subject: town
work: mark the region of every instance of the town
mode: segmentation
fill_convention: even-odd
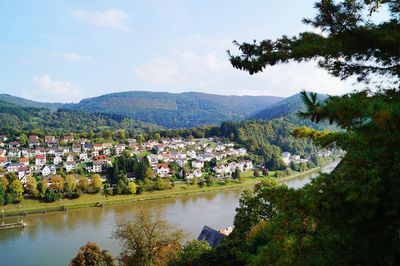
[[[248,151],[244,148],[235,148],[234,143],[222,143],[212,138],[208,139],[196,139],[188,140],[168,138],[158,140],[139,141],[130,137],[122,143],[113,143],[109,142],[95,143],[85,138],[74,138],[71,134],[58,139],[54,136],[46,136],[42,139],[35,135],[29,135],[26,145],[22,145],[18,140],[10,141],[4,134],[0,138],[0,166],[8,173],[15,173],[18,177],[22,184],[26,184],[28,176],[40,177],[47,180],[47,185],[51,185],[50,177],[54,175],[69,174],[88,174],[99,173],[104,183],[107,179],[107,169],[112,166],[115,158],[124,154],[130,157],[142,158],[146,157],[155,175],[161,178],[168,178],[172,177],[171,165],[176,165],[180,169],[189,169],[185,171],[179,171],[178,176],[186,180],[202,177],[205,163],[213,161],[218,162],[212,168],[217,178],[225,178],[230,176],[238,169],[243,172],[254,168],[252,161],[244,158]]]

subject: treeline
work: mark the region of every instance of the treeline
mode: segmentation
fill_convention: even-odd
[[[131,119],[120,115],[101,113],[89,113],[64,109],[60,109],[54,112],[48,109],[44,108],[20,107],[14,104],[0,101],[0,133],[14,135],[24,131],[29,131],[38,130],[44,132],[54,133],[61,132],[84,132],[93,131],[97,132],[109,129],[132,129],[143,132],[148,132],[156,129],[160,129],[160,127]]]

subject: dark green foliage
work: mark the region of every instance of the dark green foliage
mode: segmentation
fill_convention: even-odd
[[[70,110],[59,110],[54,112],[44,108],[20,107],[15,104],[3,102],[0,102],[0,129],[2,133],[8,133],[12,135],[17,135],[18,131],[31,131],[38,129],[42,132],[47,132],[56,133],[60,131],[64,132],[82,132],[97,131],[109,129],[134,129],[140,131],[150,131],[154,129],[158,129],[158,127],[123,117],[123,116],[107,114],[90,114],[82,112]]]
[[[400,26],[399,22],[400,2],[396,0],[377,0],[341,1],[323,0],[316,3],[318,13],[315,19],[305,21],[325,31],[325,35],[313,33],[303,33],[293,38],[283,37],[276,41],[265,40],[259,44],[243,44],[239,47],[243,55],[230,57],[235,67],[254,73],[263,70],[266,66],[293,60],[300,61],[318,58],[321,66],[334,75],[344,78],[354,75],[366,82],[370,74],[380,74],[387,90],[363,91],[328,98],[323,103],[313,94],[301,93],[306,109],[300,116],[316,122],[324,121],[335,123],[346,131],[337,132],[319,131],[305,127],[292,130],[297,137],[309,138],[326,147],[336,145],[346,151],[346,155],[336,169],[330,174],[323,174],[304,187],[297,190],[271,183],[263,183],[256,186],[253,192],[244,192],[235,217],[235,230],[214,253],[203,253],[210,265],[261,265],[399,265],[400,261],[400,189],[399,176],[400,168],[399,143],[400,127],[400,88],[394,83],[387,82],[387,76],[398,80],[400,75]],[[387,7],[392,19],[375,24],[369,15],[377,11],[382,5]],[[309,165],[324,163],[313,157]],[[221,257],[221,254],[232,254],[232,250],[236,251],[235,255]]]
[[[60,193],[55,192],[53,189],[47,189],[45,193],[45,198],[47,202],[52,202],[56,201],[61,198]]]

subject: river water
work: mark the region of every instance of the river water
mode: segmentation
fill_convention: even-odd
[[[232,226],[235,210],[238,205],[238,200],[243,189],[233,189],[224,191],[205,193],[197,195],[109,206],[102,208],[87,208],[71,210],[67,212],[59,212],[29,215],[23,218],[28,225],[26,228],[0,231],[0,266],[13,265],[67,265],[77,252],[80,246],[84,245],[89,241],[96,242],[101,248],[110,250],[116,257],[120,249],[118,242],[111,237],[115,224],[121,219],[129,220],[140,207],[150,209],[161,208],[165,213],[165,217],[168,221],[185,230],[189,239],[196,238],[205,224],[216,229],[228,226]],[[286,181],[284,182],[290,187],[297,188],[301,187],[319,174],[314,173],[309,175]],[[333,163],[323,169],[323,172],[330,172],[337,164]],[[6,222],[14,222],[15,218],[6,218]]]

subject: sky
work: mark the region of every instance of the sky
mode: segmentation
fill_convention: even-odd
[[[254,75],[235,69],[230,65],[226,51],[230,49],[234,51],[233,40],[240,42],[280,37],[285,34],[290,36],[311,29],[301,23],[302,18],[311,18],[315,13],[313,6],[314,0],[204,0],[200,1],[188,0],[116,0],[112,1],[66,0],[1,0],[0,5],[0,92],[39,101],[62,102],[77,102],[81,99],[114,92],[135,90],[179,92],[194,91],[227,95],[266,95],[289,96],[303,89],[336,95],[352,91],[352,82],[344,82],[327,74],[324,70],[318,68],[315,62],[297,64],[293,63],[267,68],[264,72]]]

